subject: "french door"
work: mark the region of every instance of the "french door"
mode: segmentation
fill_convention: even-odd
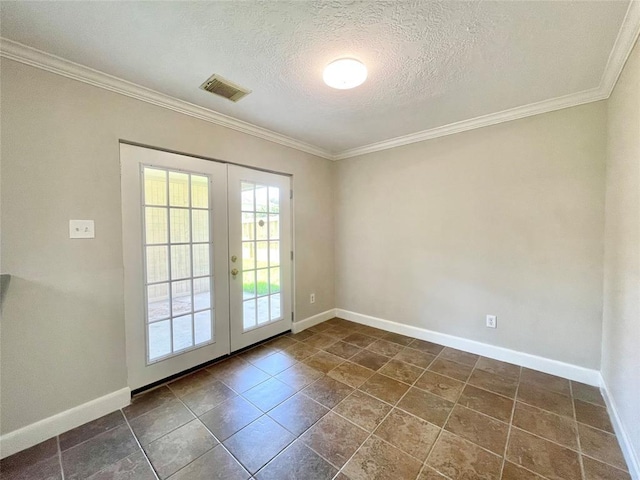
[[[289,177],[143,147],[121,144],[123,239],[123,253],[125,276],[125,314],[129,386],[134,390],[290,329],[291,325],[291,221]]]

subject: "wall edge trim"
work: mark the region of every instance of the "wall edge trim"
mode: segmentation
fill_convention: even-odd
[[[292,326],[292,332],[295,334],[333,318],[336,316],[336,309],[330,309],[320,313],[293,323]]]

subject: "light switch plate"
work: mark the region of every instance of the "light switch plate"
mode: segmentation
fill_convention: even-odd
[[[93,220],[69,220],[69,237],[72,239],[84,239],[95,238],[95,228]]]

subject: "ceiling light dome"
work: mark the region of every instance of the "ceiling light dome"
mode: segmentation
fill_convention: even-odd
[[[323,78],[324,82],[330,87],[338,89],[350,89],[360,85],[367,79],[367,70],[365,65],[360,61],[350,58],[344,58],[333,61],[324,68]]]

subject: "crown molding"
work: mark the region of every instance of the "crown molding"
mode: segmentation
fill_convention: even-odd
[[[536,115],[606,99],[610,96],[627,59],[640,33],[640,0],[631,0],[598,87],[592,89],[485,115],[358,147],[334,153],[327,150],[173,97],[21,44],[0,37],[0,57],[6,58],[149,103],[279,144],[334,161],[389,149]]]
[[[333,160],[333,156],[329,151],[261,127],[231,117],[171,96],[153,90],[105,73],[4,38],[0,38],[0,56],[12,60],[94,86],[190,116],[295,149],[327,159]]]

